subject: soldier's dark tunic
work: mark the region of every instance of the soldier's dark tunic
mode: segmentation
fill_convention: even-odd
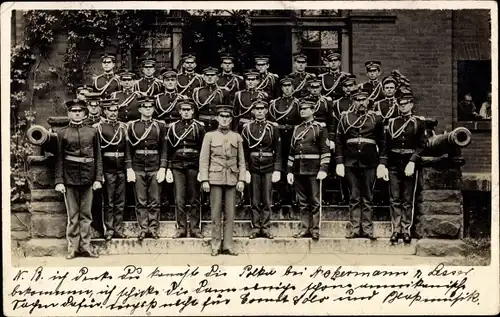
[[[392,231],[398,233],[409,233],[413,222],[414,210],[414,202],[416,186],[416,181],[418,177],[417,169],[421,154],[425,146],[426,138],[423,118],[411,115],[404,117],[401,116],[389,119],[387,133],[387,145],[388,163],[390,187],[390,204]],[[409,177],[405,176],[404,170],[409,161],[416,163],[415,171],[413,175]]]
[[[101,93],[103,98],[107,98],[114,92],[121,90],[121,86],[120,81],[118,76],[113,73],[104,73],[93,78],[93,86],[97,92]]]
[[[136,212],[140,231],[146,233],[157,233],[159,225],[160,201],[160,187],[155,178],[159,168],[166,168],[167,163],[166,140],[166,127],[165,123],[154,119],[145,121],[140,119],[128,122],[127,132],[129,143],[127,143],[126,158],[126,168],[132,168],[136,176],[135,186]]]
[[[338,99],[333,102],[333,115],[334,119],[332,125],[332,129],[334,132],[335,135],[336,133],[338,124],[342,114],[344,112],[351,110],[352,103],[352,99],[348,96],[344,95],[344,96]],[[335,140],[335,138],[332,139]]]
[[[194,72],[184,72],[177,75],[178,90],[179,94],[187,96],[192,99],[194,89],[198,87],[202,87],[203,85],[203,79],[201,75]]]
[[[399,116],[399,112],[396,99],[393,97],[389,98],[385,98],[375,102],[374,105],[374,111],[380,112],[380,113],[384,120],[384,125],[388,125],[389,119],[398,117]]]
[[[164,87],[161,81],[158,79],[154,77],[141,77],[137,82],[135,86],[135,90],[143,95],[151,96],[155,96],[163,92],[164,91]]]
[[[260,82],[257,87],[257,90],[264,91],[267,95],[267,99],[273,99],[279,96],[280,92],[279,81],[279,76],[276,74],[269,72],[265,72],[267,73],[263,73],[259,74]]]
[[[294,174],[294,183],[297,195],[301,217],[302,226],[301,230],[312,234],[319,233],[319,229],[320,215],[319,211],[320,207],[320,189],[319,182],[316,178],[319,171],[328,172],[328,167],[330,159],[330,150],[326,143],[328,136],[327,130],[319,123],[314,121],[304,122],[297,126],[293,132],[289,156],[288,155],[287,172]]]
[[[369,93],[368,98],[370,101],[371,107],[377,101],[383,99],[384,97],[382,92],[383,88],[381,82],[377,80],[373,80],[375,81],[369,81],[361,83],[360,88],[361,90],[366,91]]]
[[[181,119],[178,102],[184,100],[188,98],[187,96],[181,95],[175,91],[165,91],[165,92],[156,96],[156,104],[155,106],[156,118],[163,121],[167,124],[167,128],[171,124]]]
[[[257,98],[264,98],[265,100],[265,95],[261,91],[257,90],[252,90],[247,89],[236,92],[233,105],[233,111],[235,118],[233,123],[237,131],[241,132],[243,125],[251,121],[252,119],[252,115],[251,110],[253,109],[252,105],[253,101]]]
[[[266,120],[255,120],[244,125],[242,132],[243,144],[245,151],[245,161],[247,164],[247,169],[251,174],[252,196],[251,210],[252,232],[265,234],[270,232],[270,222],[272,198],[272,173],[275,171],[281,171],[281,143],[278,129],[270,122]]]
[[[99,135],[101,148],[104,174],[104,223],[106,231],[106,235],[123,234],[123,216],[125,205],[126,188],[125,167],[125,151],[127,142],[126,135],[126,124],[119,121],[103,120],[95,125]]]
[[[309,94],[306,83],[308,79],[314,77],[314,74],[307,72],[303,71],[305,72],[293,72],[288,76],[293,78],[293,83],[294,91],[293,95],[298,98],[300,98],[304,97]]]
[[[365,235],[373,235],[373,227],[372,220],[373,208],[372,204],[373,198],[373,189],[376,178],[376,167],[380,164],[386,165],[387,161],[386,150],[386,143],[384,135],[384,127],[382,118],[379,114],[369,111],[355,111],[345,112],[341,117],[336,136],[336,164],[344,164],[345,168],[345,176],[349,184],[350,192],[350,210],[352,230],[353,233],[359,234],[361,227]]]
[[[339,70],[335,72],[331,71],[324,73],[320,74],[319,77],[321,79],[322,91],[321,95],[332,98],[333,101],[343,96],[344,93],[342,89],[342,84],[343,80],[347,78],[348,74]]]
[[[244,87],[244,81],[243,77],[237,74],[233,73],[220,73],[217,82],[217,86],[224,89],[228,91],[229,97],[229,101],[232,105],[236,92],[242,90]]]
[[[227,91],[223,89],[218,87],[214,84],[215,85],[209,85],[202,87],[198,87],[194,89],[192,96],[196,106],[195,112],[200,120],[205,124],[206,131],[212,131],[216,129],[217,125],[216,116],[217,115],[216,106],[228,103],[228,95]]]
[[[65,196],[67,205],[68,223],[66,233],[68,241],[68,252],[78,251],[91,252],[91,244],[90,246],[91,233],[90,229],[92,218],[91,208],[93,193],[92,185],[96,181],[102,181],[103,177],[103,169],[100,144],[96,129],[81,123],[77,124],[70,122],[68,126],[62,128],[57,131],[57,136],[58,150],[56,156],[55,170],[54,174],[55,184],[64,184],[66,188],[66,192]]]
[[[176,217],[178,229],[184,233],[187,233],[187,220],[189,220],[191,232],[196,231],[200,232],[200,226],[201,216],[199,207],[200,205],[199,197],[200,191],[200,185],[197,180],[199,165],[199,159],[201,147],[205,134],[205,130],[202,123],[194,119],[188,120],[183,119],[172,123],[167,132],[167,168],[172,170],[174,181],[176,208]]]
[[[328,132],[328,139],[333,141],[333,138],[335,134],[333,127],[334,120],[333,111],[333,103],[330,97],[318,96],[310,95],[306,98],[309,100],[317,102],[316,103],[313,109],[314,111],[314,119],[318,122],[325,126]]]
[[[140,95],[139,92],[134,91],[131,89],[129,90],[124,90],[116,92],[111,95],[111,98],[118,99],[118,120],[126,123],[130,121],[140,119],[141,115],[138,110],[138,103],[137,99]]]

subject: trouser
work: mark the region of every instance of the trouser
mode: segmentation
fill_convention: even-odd
[[[105,182],[104,183],[104,222],[106,231],[106,235],[112,235],[116,232],[123,233],[123,217],[125,205],[125,197],[126,195],[125,190],[126,186],[125,172],[119,171],[120,172],[104,173]]]
[[[149,233],[158,232],[160,211],[160,187],[156,179],[157,171],[148,172],[140,171],[135,171],[136,178],[135,185],[136,212],[138,224],[140,228],[140,232]]]
[[[66,185],[66,192],[65,196],[66,202],[68,220],[66,232],[66,236],[68,241],[68,252],[79,251],[85,252],[91,250],[90,239],[91,241],[91,232],[90,230],[92,218],[91,210],[93,195],[92,185],[76,186]]]
[[[251,173],[252,194],[251,213],[252,232],[257,233],[268,233],[270,229],[270,225],[272,193],[272,173]]]
[[[211,237],[211,242],[212,250],[218,250],[222,247],[224,249],[232,249],[233,243],[234,214],[236,190],[235,186],[219,185],[210,185],[211,217],[212,226]],[[222,214],[221,210],[223,200],[224,202],[224,218],[223,241],[222,238]]]
[[[404,172],[404,169],[389,170],[390,196],[390,209],[392,232],[401,233],[406,233],[410,234],[410,232],[413,220],[414,208],[414,200],[417,182],[416,171],[413,176],[407,177]]]
[[[292,186],[288,184],[287,179],[287,172],[286,174],[287,167],[288,157],[290,149],[291,138],[293,133],[293,129],[286,129],[280,130],[282,157],[281,155],[282,163],[282,169],[283,171],[280,180],[277,184],[279,199],[281,203],[287,205],[291,205],[297,201],[297,196],[295,190]]]
[[[356,233],[360,233],[360,228],[364,234],[373,234],[373,222],[372,224],[373,208],[372,204],[373,198],[373,190],[376,179],[376,170],[374,168],[345,167],[345,175],[349,185],[350,196],[349,201],[350,219],[352,232]]]
[[[199,198],[200,188],[200,184],[197,179],[198,170],[192,169],[173,169],[174,188],[176,204],[176,213],[177,229],[183,232],[187,232],[187,222],[189,217],[190,227],[191,231],[200,231],[201,212]]]
[[[320,190],[319,181],[317,180],[315,175],[295,175],[294,181],[300,213],[302,225],[302,230],[312,233],[319,233],[320,211]]]
[[[103,207],[103,191],[99,189],[93,192],[93,195],[91,204],[92,222],[91,224],[94,229],[102,236],[104,234],[105,230],[104,218]]]

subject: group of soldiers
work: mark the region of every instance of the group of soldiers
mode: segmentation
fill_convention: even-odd
[[[103,233],[106,240],[124,238],[123,217],[128,183],[132,183],[140,241],[148,237],[158,239],[162,183],[173,184],[175,198],[177,229],[173,238],[192,237],[201,239],[200,200],[210,200],[212,223],[212,256],[221,253],[237,255],[232,246],[232,239],[236,190],[244,194],[246,182],[251,203],[251,239],[261,236],[273,239],[270,224],[273,186],[277,186],[280,198],[276,205],[296,203],[300,211],[302,226],[293,237],[319,239],[323,184],[325,180],[339,177],[349,193],[350,231],[346,238],[364,237],[374,239],[372,219],[373,188],[377,177],[389,182],[390,209],[392,228],[391,242],[410,242],[418,159],[425,143],[423,119],[412,114],[413,98],[408,79],[396,71],[381,79],[381,62],[375,61],[365,62],[368,82],[357,84],[355,75],[341,72],[341,54],[335,51],[326,56],[328,71],[319,75],[306,72],[307,58],[304,54],[294,54],[294,72],[282,78],[269,71],[269,56],[255,57],[255,69],[246,70],[243,76],[233,73],[234,59],[230,54],[221,56],[221,73],[215,67],[206,67],[201,75],[196,73],[196,57],[192,54],[183,54],[180,73],[170,68],[161,70],[159,79],[155,77],[155,59],[146,59],[141,62],[142,78],[129,71],[115,72],[115,55],[108,53],[102,55],[103,74],[94,78],[92,85],[78,87],[76,99],[66,102],[70,124],[58,131],[58,149],[55,174],[56,190],[63,192],[68,212],[68,259],[80,254],[97,258],[97,253],[90,246],[90,224],[92,220],[93,191],[103,188],[104,207],[98,211],[104,215]],[[222,213],[225,220],[222,236]]]

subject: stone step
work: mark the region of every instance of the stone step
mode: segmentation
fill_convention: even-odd
[[[321,237],[343,238],[348,232],[349,221],[321,221]],[[271,221],[271,232],[277,237],[292,237],[295,232],[299,231],[301,223],[300,221]],[[250,234],[251,228],[251,221],[247,220],[236,220],[234,227],[234,237],[246,237]],[[391,223],[386,221],[374,221],[374,234],[378,237],[388,238],[391,234]],[[176,221],[160,221],[159,234],[161,238],[169,238],[175,233],[176,227]],[[137,237],[139,233],[139,228],[137,222],[131,221],[126,221],[124,224],[124,229],[126,234],[131,237]],[[205,237],[210,237],[212,224],[208,221],[202,221],[202,232]],[[98,237],[96,232],[94,230],[93,237]]]

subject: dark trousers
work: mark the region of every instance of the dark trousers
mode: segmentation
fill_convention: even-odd
[[[160,187],[156,179],[157,171],[148,172],[140,171],[135,171],[136,178],[135,185],[136,213],[140,231],[146,233],[158,232],[160,211]]]
[[[295,175],[294,183],[297,194],[298,203],[301,217],[302,226],[302,230],[312,233],[319,233],[320,211],[320,191],[319,180],[317,180],[315,175]]]
[[[269,232],[270,228],[271,207],[272,201],[272,173],[251,173],[252,195],[251,214],[252,228],[252,232],[258,233],[262,232],[263,233]]]
[[[72,186],[66,185],[66,191],[65,195],[68,219],[66,234],[68,242],[68,252],[79,251],[85,252],[91,250],[90,239],[91,241],[91,232],[90,230],[92,218],[91,210],[93,195],[92,185],[78,186]]]
[[[176,217],[178,229],[183,232],[187,232],[187,221],[189,217],[190,227],[191,231],[200,231],[200,222],[201,218],[199,197],[200,189],[200,184],[197,179],[198,170],[192,169],[173,169],[174,188],[176,205]]]
[[[125,205],[125,195],[126,197],[125,189],[126,181],[124,171],[119,171],[121,172],[104,173],[105,182],[104,183],[104,222],[106,231],[106,235],[112,235],[116,232],[123,233],[123,217]]]
[[[345,167],[345,175],[348,182],[350,195],[349,202],[351,229],[353,233],[360,233],[360,228],[364,234],[373,234],[373,222],[372,224],[373,208],[372,202],[373,200],[373,191],[376,178],[376,172],[375,168]]]
[[[414,199],[416,188],[416,171],[412,177],[405,176],[403,168],[399,170],[389,170],[390,196],[390,210],[392,230],[393,232],[410,234],[410,230],[413,222],[414,204]]]
[[[223,249],[231,249],[233,245],[234,210],[235,206],[236,186],[216,185],[210,185],[211,216],[212,227],[211,230],[211,242],[212,250],[219,250],[222,244]],[[222,215],[224,216],[223,242],[222,240]],[[222,202],[224,202],[224,213],[222,213]]]
[[[280,203],[285,205],[294,204],[297,200],[295,190],[292,186],[288,184],[287,179],[287,172],[282,172],[280,180],[277,184],[279,199]],[[280,130],[282,157],[282,170],[285,171],[287,170],[288,155],[289,155],[291,139],[293,133],[293,129],[288,130]]]
[[[105,229],[104,223],[103,204],[103,191],[100,189],[93,192],[93,196],[91,205],[92,221],[91,225],[101,236],[104,235]]]

